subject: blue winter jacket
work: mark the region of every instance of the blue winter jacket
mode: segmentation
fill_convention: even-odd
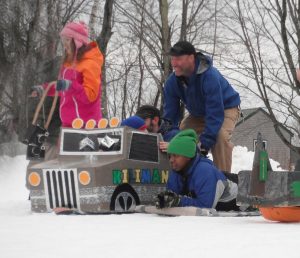
[[[219,186],[217,190],[217,185],[227,185],[227,180],[223,173],[222,173],[213,165],[212,161],[204,157],[196,156],[192,161],[190,168],[186,172],[186,181],[188,193],[183,191],[185,190],[184,181],[184,177],[179,173],[171,170],[168,180],[167,185],[167,189],[172,191],[180,195],[183,195],[179,204],[180,207],[189,206],[193,206],[201,208],[214,208],[212,204],[217,204],[219,197],[224,196],[223,192],[225,188],[222,188],[222,191],[216,201],[215,200]],[[226,198],[231,199],[235,198],[236,196],[230,198],[226,197]],[[229,192],[229,188],[225,191]]]
[[[180,100],[185,104],[186,108],[193,117],[204,117],[205,121],[205,127],[203,132],[200,137],[201,146],[208,150],[215,144],[218,133],[224,120],[224,109],[236,107],[240,104],[240,99],[239,95],[217,69],[212,66],[212,62],[210,58],[198,52],[196,60],[195,72],[189,78],[185,78],[187,82],[183,83],[173,72],[166,81],[164,88],[164,118],[169,119],[174,125],[178,125],[180,114]]]
[[[163,133],[163,138],[165,142],[169,142],[176,136],[178,132],[180,132],[179,128],[177,127],[175,127],[173,128],[169,131],[164,134]]]

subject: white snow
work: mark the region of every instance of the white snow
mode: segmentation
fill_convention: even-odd
[[[233,156],[232,173],[237,173],[240,171],[244,170],[248,170],[252,168],[253,159],[254,155],[254,152],[250,151],[248,151],[247,147],[237,146],[235,146],[233,152]],[[280,166],[279,162],[270,159],[271,166],[274,171],[279,171],[283,170]]]
[[[256,257],[300,257],[299,247],[300,237],[300,224],[296,223],[289,224],[269,222],[260,217],[227,218],[213,217],[166,217],[143,214],[84,216],[57,216],[53,214],[39,214],[30,212],[30,201],[27,200],[28,192],[25,186],[25,173],[27,162],[24,156],[18,156],[14,158],[4,156],[0,158],[0,258],[50,258],[70,257],[74,258],[117,257],[198,257],[202,258],[209,257],[251,258]],[[234,171],[251,168],[253,155],[242,147],[236,147],[234,151]]]

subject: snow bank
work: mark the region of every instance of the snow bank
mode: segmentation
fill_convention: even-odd
[[[232,174],[233,173],[238,173],[239,171],[246,170],[250,170],[252,169],[254,154],[254,152],[250,151],[248,151],[247,147],[237,146],[235,146],[233,152]],[[271,159],[270,158],[270,162],[273,170],[279,171],[283,171],[284,170],[280,167],[280,163]]]
[[[0,158],[0,257],[7,258],[55,258],[114,257],[134,258],[139,257],[170,257],[174,258],[191,257],[209,258],[214,257],[247,258],[284,257],[299,258],[300,224],[282,224],[269,222],[260,217],[227,218],[215,217],[166,217],[143,214],[83,216],[57,216],[53,214],[43,214],[31,213],[28,198],[28,192],[25,187],[25,171],[28,163],[23,155],[12,158],[5,156]],[[252,164],[253,153],[249,153],[245,148],[237,147],[234,151],[234,171],[251,168]]]
[[[7,201],[15,201],[24,200],[24,196],[28,196],[29,193],[25,186],[26,166],[27,168],[28,162],[26,159],[25,155],[21,155],[12,158],[7,156],[0,156],[0,202],[4,200]]]

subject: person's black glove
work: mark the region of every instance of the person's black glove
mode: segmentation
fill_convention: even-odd
[[[208,155],[208,150],[204,149],[200,149],[200,154],[205,157],[209,156]]]
[[[203,147],[202,147],[200,143],[198,143],[198,150],[200,155],[207,158],[209,150],[208,150]]]
[[[36,92],[36,96],[35,94],[34,97],[39,97],[39,98],[43,95],[44,91],[44,89],[42,85],[35,85],[31,87],[31,94],[33,94],[33,92]]]
[[[163,208],[178,207],[178,206],[180,202],[181,196],[178,195],[172,191],[168,190],[167,190],[163,192],[159,193],[155,199],[155,204],[156,208],[161,209]]]
[[[173,125],[171,121],[167,119],[163,118],[159,129],[158,133],[161,133],[163,135],[167,133],[168,132],[173,129]]]
[[[65,91],[69,89],[71,85],[72,82],[69,80],[57,80],[56,87],[56,91]]]

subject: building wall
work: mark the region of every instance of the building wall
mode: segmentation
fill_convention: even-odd
[[[293,170],[296,165],[298,161],[300,165],[300,153],[296,152],[292,150],[291,151],[291,162],[292,168]]]
[[[290,150],[281,140],[277,135],[274,128],[273,124],[269,117],[262,111],[258,111],[258,112],[237,126],[233,134],[232,141],[234,145],[246,146],[249,151],[254,151],[253,141],[257,138],[257,134],[259,131],[262,135],[263,139],[267,141],[267,151],[270,158],[279,162],[282,168],[286,169],[290,169]],[[288,132],[283,130],[283,133],[287,139],[290,139],[291,137]],[[271,169],[276,170],[276,167]]]

